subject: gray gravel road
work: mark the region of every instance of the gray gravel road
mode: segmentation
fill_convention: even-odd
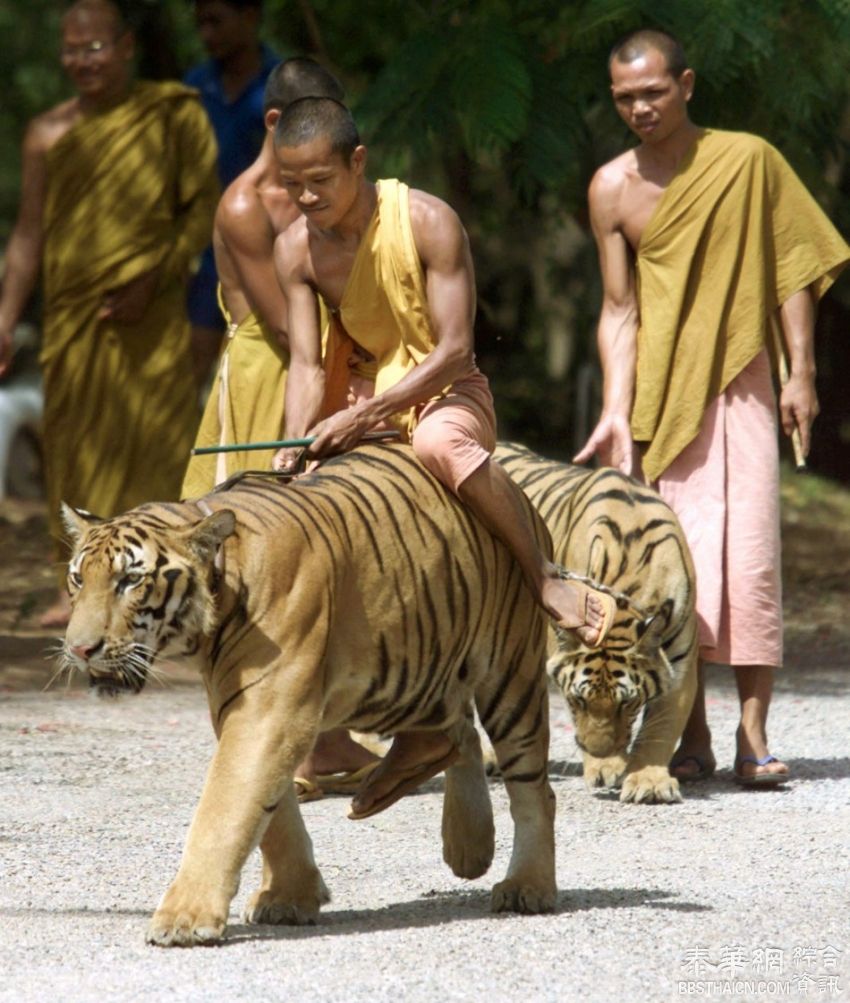
[[[498,781],[492,782],[498,837],[496,861],[489,876],[474,882],[458,881],[441,862],[440,840],[441,781],[434,781],[381,816],[354,824],[345,818],[347,800],[331,798],[303,806],[317,858],[334,898],[313,928],[247,927],[238,918],[260,871],[256,854],[247,864],[224,946],[189,950],[158,950],[142,943],[147,919],[174,873],[213,743],[203,692],[196,686],[154,688],[133,699],[102,702],[80,691],[10,694],[0,697],[0,1001],[440,1001],[662,1001],[719,996],[729,999],[847,999],[850,980],[847,865],[850,828],[850,699],[844,668],[782,677],[771,717],[773,747],[793,763],[795,780],[779,791],[742,791],[730,782],[736,702],[728,673],[715,669],[709,688],[719,769],[715,780],[690,787],[679,806],[623,806],[608,794],[588,794],[579,775],[579,757],[560,696],[553,696],[552,780],[557,799],[559,901],[554,916],[490,916],[489,886],[504,875],[512,836],[506,798]]]

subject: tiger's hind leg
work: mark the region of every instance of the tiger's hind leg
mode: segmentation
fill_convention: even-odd
[[[299,810],[293,786],[290,786],[275,811],[260,844],[263,860],[263,875],[260,889],[251,896],[246,907],[245,922],[252,924],[276,924],[299,925],[316,924],[321,906],[330,902],[331,896],[314,861],[312,844]]]
[[[492,888],[491,907],[496,912],[542,913],[554,910],[556,899],[554,820],[555,814],[555,797],[548,780],[549,714],[543,646],[529,645],[532,649],[525,658],[524,670],[517,671],[509,687],[502,686],[497,674],[491,668],[486,685],[476,691],[476,702],[482,724],[492,743],[507,790],[514,827],[513,849],[506,877]]]
[[[456,876],[469,879],[480,877],[490,868],[495,850],[495,831],[492,806],[482,756],[480,739],[473,723],[471,713],[450,734],[460,753],[459,759],[446,770],[442,823],[443,858]]]

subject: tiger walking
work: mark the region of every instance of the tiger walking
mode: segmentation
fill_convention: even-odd
[[[623,802],[681,802],[678,780],[670,775],[669,765],[693,704],[696,689],[698,651],[694,569],[684,533],[674,513],[653,490],[612,468],[594,470],[548,460],[515,443],[499,443],[494,457],[521,487],[542,516],[553,538],[554,560],[608,590],[617,600],[617,611],[609,634],[599,649],[586,646],[571,632],[551,631],[548,670],[564,695],[573,716],[577,742],[583,753],[584,776],[588,786],[620,787]],[[642,719],[632,743],[632,732],[642,713]]]
[[[215,942],[221,938],[243,864],[258,843],[263,855],[263,881],[248,903],[247,920],[253,923],[312,923],[329,897],[296,802],[292,774],[322,730],[340,727],[392,735],[413,729],[445,731],[460,753],[446,771],[442,829],[444,858],[456,875],[473,879],[488,871],[494,852],[493,816],[473,714],[474,706],[493,745],[507,786],[515,828],[514,849],[506,878],[493,889],[493,909],[535,913],[551,910],[555,904],[554,798],[547,776],[549,726],[545,658],[547,624],[510,553],[402,446],[372,445],[336,458],[287,486],[253,477],[192,503],[149,504],[107,521],[66,508],[65,519],[76,541],[68,575],[73,607],[63,653],[70,669],[87,671],[93,686],[105,692],[139,691],[155,658],[182,656],[197,665],[205,683],[217,744],[178,872],[149,925],[148,941],[165,946]],[[549,546],[547,530],[527,506],[540,546]]]

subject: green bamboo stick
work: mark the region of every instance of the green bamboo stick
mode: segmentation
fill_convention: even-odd
[[[265,450],[287,448],[300,448],[309,446],[315,441],[316,437],[312,437],[264,442],[239,443],[207,447],[194,447],[191,452],[193,456],[230,452]],[[393,430],[366,433],[361,441],[399,439],[400,432]]]

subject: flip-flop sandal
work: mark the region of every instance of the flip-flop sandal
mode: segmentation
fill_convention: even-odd
[[[358,811],[352,807],[348,815],[350,820],[362,820],[383,811],[399,800],[406,794],[420,786],[424,782],[442,772],[458,758],[459,754],[457,748],[452,748],[447,754],[437,760],[394,773],[399,779],[397,784],[380,798],[363,810]]]
[[[774,756],[769,754],[764,757],[758,758],[751,756],[742,756],[737,758],[734,766],[733,777],[736,783],[744,787],[774,787],[786,782],[790,779],[790,771],[785,773],[766,772],[762,773],[744,774],[739,771],[743,763],[748,763],[761,767],[780,761]]]
[[[298,803],[304,803],[321,799],[325,795],[318,784],[304,777],[294,776],[293,781],[296,788],[296,795]]]
[[[687,783],[701,781],[709,779],[715,774],[716,762],[705,760],[696,755],[687,755],[671,761],[668,768],[670,775],[681,783]],[[673,772],[689,763],[693,763],[698,767],[696,771],[679,774]]]
[[[370,775],[379,764],[381,760],[376,760],[358,769],[349,771],[341,771],[330,774],[317,774],[315,779],[318,786],[324,794],[349,794],[357,790],[365,779]]]

